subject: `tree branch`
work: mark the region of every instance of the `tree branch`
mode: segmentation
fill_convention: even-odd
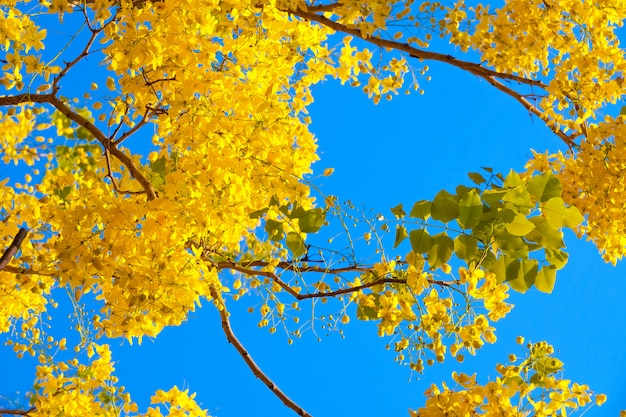
[[[306,20],[313,21],[339,32],[349,34],[382,48],[388,48],[404,52],[417,59],[442,62],[454,66],[486,80],[493,86],[511,96],[519,102],[528,110],[539,118],[563,141],[571,148],[575,146],[572,137],[567,135],[543,116],[541,112],[520,94],[502,84],[496,78],[520,83],[529,86],[544,89],[548,86],[539,80],[535,80],[512,74],[504,73],[486,68],[479,64],[459,60],[451,55],[423,50],[404,43],[372,36],[366,37],[357,28],[352,28],[310,11],[316,9],[309,6],[309,10],[298,9],[294,10],[282,10]]]
[[[554,133],[571,148],[576,146],[572,136],[567,135],[551,123],[551,121],[546,117],[543,114],[539,109],[528,101],[524,96],[503,84],[494,78],[492,77],[482,77],[486,80],[493,86],[501,91],[502,91],[516,100],[531,113],[533,114],[543,121],[548,127]]]
[[[367,283],[352,287],[341,288],[333,291],[301,294],[297,292],[288,284],[282,280],[279,276],[272,272],[249,268],[252,266],[266,266],[270,263],[259,261],[255,261],[245,266],[238,265],[232,262],[219,262],[214,265],[220,269],[231,269],[250,276],[263,276],[271,279],[288,293],[299,301],[307,299],[336,297],[335,296],[348,294],[379,285],[388,283],[399,284],[406,284],[406,280],[399,278],[383,278]],[[282,269],[289,270],[295,272],[312,272],[333,274],[349,272],[372,272],[374,268],[360,267],[350,267],[334,269],[326,269],[318,267],[312,267],[298,268],[292,264],[285,262],[280,262],[277,266]],[[452,286],[445,281],[428,279],[428,282],[432,284],[447,287]]]
[[[0,409],[0,415],[17,415],[26,416],[30,415],[31,412],[35,410],[35,408],[32,408],[28,410],[18,410]]]
[[[380,38],[371,36],[365,38],[359,29],[351,28],[320,15],[300,9],[284,11],[310,21],[315,21],[336,31],[346,33],[383,48],[388,48],[404,52],[415,58],[419,59],[443,62],[454,66],[469,72],[482,78],[491,76],[518,82],[526,85],[538,87],[544,89],[548,86],[538,80],[534,80],[512,74],[504,73],[489,69],[475,63],[459,60],[451,55],[428,51],[417,48],[405,43]]]
[[[28,233],[28,230],[24,228],[20,228],[13,240],[0,259],[0,270],[3,270],[8,264],[17,252]]]
[[[48,103],[54,107],[65,116],[87,130],[114,156],[128,169],[131,174],[141,185],[147,195],[148,200],[154,200],[157,196],[151,184],[143,174],[138,169],[130,157],[125,154],[117,147],[109,147],[109,138],[91,122],[82,116],[75,112],[61,100],[53,94],[30,94],[26,93],[10,96],[0,97],[0,106],[15,105],[27,103]]]
[[[229,319],[229,314],[226,308],[223,300],[216,289],[211,286],[211,295],[217,304],[221,320],[222,328],[229,343],[233,345],[244,360],[255,376],[261,380],[286,406],[294,411],[298,415],[304,417],[313,417],[299,406],[284,393],[279,388],[260,368],[254,361],[246,349],[236,337],[232,329]]]

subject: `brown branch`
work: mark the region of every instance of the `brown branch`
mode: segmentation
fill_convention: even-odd
[[[460,60],[451,55],[428,51],[417,48],[405,43],[380,38],[371,36],[365,37],[359,29],[351,28],[320,15],[300,9],[284,11],[307,20],[315,21],[336,31],[346,33],[383,48],[388,48],[404,52],[415,58],[426,60],[437,61],[452,65],[459,68],[481,77],[495,77],[518,82],[526,85],[538,87],[544,89],[548,86],[538,80],[534,80],[512,74],[504,73],[488,69],[479,64]]]
[[[237,271],[250,276],[263,276],[271,279],[293,297],[299,301],[307,299],[336,297],[335,296],[348,294],[379,285],[388,283],[397,284],[406,284],[406,280],[398,278],[383,278],[367,283],[352,287],[341,288],[333,291],[301,294],[297,292],[288,284],[282,280],[279,276],[272,272],[255,269],[251,269],[250,266],[267,266],[268,262],[256,261],[246,265],[250,265],[247,267],[228,262],[219,262],[214,265],[220,269],[229,269]],[[372,272],[374,268],[358,267],[350,267],[334,269],[325,269],[318,267],[297,268],[290,264],[282,262],[277,265],[283,269],[290,270],[296,272],[325,272],[330,274],[334,274],[338,271],[345,272]],[[428,279],[430,284],[446,287],[452,286],[445,281]]]
[[[551,122],[537,107],[532,104],[521,94],[506,86],[492,77],[482,77],[493,86],[516,100],[531,113],[541,119],[548,127],[555,134],[571,148],[575,147],[574,137],[567,135]]]
[[[357,28],[352,28],[315,13],[310,10],[297,9],[285,11],[306,20],[315,21],[336,31],[346,33],[382,48],[388,48],[404,52],[417,59],[442,62],[454,66],[486,80],[493,86],[509,95],[519,102],[529,111],[538,117],[563,141],[571,148],[575,146],[572,136],[568,136],[557,127],[534,106],[519,93],[505,86],[495,78],[514,81],[524,85],[546,89],[547,85],[539,80],[535,80],[512,74],[504,73],[486,68],[479,64],[460,60],[450,55],[423,50],[404,43],[372,36],[364,36]]]
[[[122,134],[120,138],[112,141],[112,144],[116,146],[126,139],[132,135],[147,123],[149,119],[149,115],[153,112],[149,109],[146,109],[140,121],[128,131]]]
[[[229,319],[229,314],[223,300],[216,289],[211,287],[210,292],[216,303],[220,315],[222,328],[229,343],[233,345],[256,377],[260,379],[286,406],[294,411],[298,415],[304,417],[313,417],[292,400],[284,393],[280,389],[260,368],[254,361],[250,354],[234,334]]]
[[[0,259],[0,270],[3,270],[8,264],[17,252],[19,249],[23,241],[26,237],[28,233],[28,230],[24,228],[20,228],[13,240]]]
[[[92,33],[90,38],[81,52],[75,59],[70,62],[66,62],[65,68],[55,77],[52,83],[52,90],[53,94],[56,94],[60,88],[59,83],[62,78],[68,73],[70,69],[78,63],[82,59],[89,55],[91,47],[98,35],[105,27],[95,30],[90,27]]]
[[[106,149],[109,142],[109,138],[91,122],[79,114],[73,111],[61,100],[53,94],[29,94],[27,93],[11,96],[0,97],[0,106],[15,105],[26,103],[46,103],[51,105],[68,118],[89,131],[102,145]],[[131,174],[141,185],[147,195],[148,200],[154,200],[157,196],[151,184],[148,180],[137,168],[131,158],[122,152],[119,148],[111,147],[108,151],[115,157],[128,169]]]
[[[28,410],[18,410],[0,409],[0,415],[17,415],[26,416],[30,415],[31,412],[36,411],[34,407]]]

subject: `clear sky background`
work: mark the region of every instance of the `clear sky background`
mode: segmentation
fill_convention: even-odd
[[[553,344],[564,364],[565,376],[573,381],[588,384],[595,392],[608,394],[608,402],[602,407],[593,407],[585,417],[616,416],[620,409],[626,409],[626,301],[626,270],[623,264],[613,267],[604,263],[593,245],[569,235],[565,237],[570,255],[569,264],[558,274],[555,292],[548,296],[533,289],[523,295],[512,292],[511,302],[516,306],[508,317],[497,323],[498,344],[482,348],[475,357],[467,357],[462,365],[453,360],[427,368],[419,380],[408,382],[410,371],[393,363],[394,354],[383,349],[388,340],[376,336],[376,323],[353,321],[343,329],[345,337],[318,331],[321,341],[310,331],[289,346],[283,332],[272,334],[255,326],[260,316],[246,312],[248,306],[260,305],[260,299],[250,297],[228,304],[234,330],[261,368],[296,402],[314,416],[406,416],[408,408],[418,409],[424,402],[423,391],[433,382],[449,381],[452,370],[475,373],[482,382],[496,377],[495,364],[506,361],[508,353],[524,353],[514,340],[519,334],[531,341],[546,340]],[[563,149],[562,143],[518,104],[475,77],[444,65],[430,64],[432,81],[421,80],[425,95],[399,96],[375,106],[361,91],[331,81],[315,89],[315,103],[311,106],[312,128],[319,140],[321,161],[314,166],[318,174],[328,167],[336,168],[333,175],[315,180],[323,191],[390,216],[389,208],[403,202],[406,208],[419,199],[431,199],[442,187],[452,191],[458,184],[470,184],[466,174],[487,165],[504,174],[511,168],[521,171],[533,148],[538,151]],[[295,416],[255,377],[221,332],[219,316],[209,302],[191,316],[182,327],[166,329],[155,341],[146,340],[139,346],[116,340],[111,343],[119,379],[144,411],[153,392],[176,385],[198,393],[197,401],[217,417],[261,416]],[[33,381],[35,360],[17,360],[7,346],[0,350],[0,395],[11,397],[28,390]],[[1,178],[19,176],[19,167],[1,166]]]

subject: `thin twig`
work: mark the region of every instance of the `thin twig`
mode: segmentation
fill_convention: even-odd
[[[57,93],[60,87],[59,84],[60,80],[68,73],[71,68],[84,58],[89,55],[91,47],[98,35],[104,28],[97,29],[95,30],[90,27],[91,34],[90,38],[81,52],[75,59],[68,63],[66,63],[65,67],[54,79],[52,83],[52,90],[53,94]]]
[[[261,380],[286,406],[294,411],[298,415],[304,417],[313,417],[292,400],[284,393],[280,389],[260,368],[254,361],[250,354],[234,334],[229,319],[229,314],[226,308],[223,300],[214,287],[211,287],[210,292],[216,303],[220,315],[222,328],[229,343],[233,345],[244,360],[255,376]]]
[[[23,241],[26,237],[28,233],[28,230],[24,228],[20,228],[13,240],[0,259],[0,270],[3,270],[8,264],[17,252],[19,249]]]
[[[133,127],[128,131],[122,134],[122,135],[119,139],[115,140],[112,141],[112,144],[116,146],[129,137],[137,131],[147,123],[149,119],[149,115],[153,112],[149,109],[146,109],[146,110],[143,115],[141,120]]]
[[[531,113],[541,119],[548,127],[554,133],[563,141],[567,144],[570,149],[577,145],[574,141],[574,137],[567,135],[563,132],[554,124],[535,106],[527,100],[524,96],[501,83],[493,77],[482,77],[493,86],[501,91],[502,91],[516,100]]]

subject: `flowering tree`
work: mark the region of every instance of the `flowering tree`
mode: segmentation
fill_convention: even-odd
[[[321,300],[336,308],[326,319],[347,324],[351,318],[376,321],[379,336],[392,338],[398,361],[421,373],[425,365],[472,353],[495,340],[494,324],[513,308],[506,300],[510,290],[552,292],[556,274],[567,262],[562,229],[570,229],[592,241],[606,261],[614,264],[623,256],[626,239],[623,209],[626,126],[620,115],[603,117],[622,96],[625,59],[615,32],[626,16],[626,6],[619,1],[509,0],[497,11],[483,5],[366,1],[247,1],[202,0],[125,1],[2,1],[0,36],[3,45],[0,147],[4,164],[12,162],[27,170],[24,183],[0,182],[0,236],[4,250],[0,263],[0,328],[18,356],[34,354],[40,361],[29,406],[0,410],[0,415],[164,415],[158,404],[167,404],[165,415],[206,415],[190,394],[175,387],[153,395],[153,407],[142,413],[116,380],[108,341],[157,336],[167,326],[183,326],[188,314],[203,303],[219,310],[223,332],[255,375],[297,415],[309,415],[255,363],[230,326],[228,305],[247,295],[261,298],[259,325],[273,331],[312,301]],[[363,217],[365,239],[375,248],[377,262],[365,264],[353,237],[363,231],[352,225],[353,212],[335,197],[323,195],[309,175],[318,157],[307,111],[314,85],[332,77],[360,89],[375,102],[403,91],[421,91],[417,79],[428,72],[427,61],[439,61],[480,77],[541,121],[565,144],[566,152],[533,155],[524,172],[470,174],[473,185],[439,192],[434,198],[392,208],[393,220]],[[454,373],[455,387],[433,385],[415,416],[466,415],[556,416],[606,398],[561,377],[562,364],[548,343],[527,344],[527,354],[497,367],[497,377],[483,386],[465,374]],[[75,305],[79,341],[73,346],[42,324],[62,293],[69,292]],[[453,55],[429,45],[438,36],[455,46]],[[379,231],[396,233],[393,248],[383,246]],[[73,33],[66,43],[48,35],[53,29]],[[62,358],[52,352],[70,347],[75,354]],[[342,237],[328,248],[328,230]]]

